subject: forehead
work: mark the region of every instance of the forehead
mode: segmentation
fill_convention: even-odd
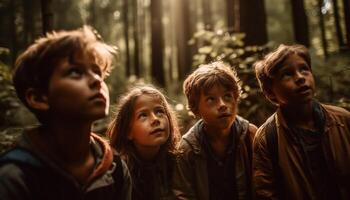
[[[163,100],[157,95],[143,94],[138,97],[137,98],[135,102],[134,109],[136,111],[149,108],[157,107],[158,106],[162,106],[163,108]]]
[[[301,66],[305,66],[305,65],[309,67],[310,69],[310,67],[304,58],[298,55],[299,54],[291,53],[293,54],[288,55],[283,61],[276,65],[275,65],[274,69],[271,70],[271,74],[274,75],[275,73],[275,75],[279,72],[283,70],[285,70],[294,67]]]
[[[208,95],[214,95],[223,93],[227,92],[231,92],[233,91],[228,88],[228,87],[223,85],[219,83],[212,85],[211,87],[205,88],[202,89],[201,95],[207,96]]]
[[[293,53],[293,54],[288,55],[280,65],[281,66],[277,69],[277,73],[279,71],[293,67],[299,66],[306,65],[308,66],[307,61],[306,63],[305,59],[298,55]]]

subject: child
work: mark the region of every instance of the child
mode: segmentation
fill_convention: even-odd
[[[240,94],[240,86],[235,72],[228,66],[222,62],[215,62],[210,64],[202,65],[186,78],[183,85],[184,92],[187,98],[189,108],[200,120],[183,136],[180,145],[181,153],[178,160],[174,181],[174,191],[179,199],[196,199],[201,200],[218,199],[222,200],[229,199],[251,199],[251,173],[252,143],[255,132],[257,128],[241,117],[237,116],[237,105]]]
[[[342,108],[321,104],[314,99],[315,83],[311,67],[310,55],[305,47],[300,45],[280,45],[276,50],[265,56],[263,60],[255,64],[256,75],[265,96],[278,107],[276,112],[260,127],[254,140],[253,178],[257,200],[258,199],[350,199],[350,117],[350,113]]]
[[[32,45],[17,59],[13,77],[14,85],[19,98],[37,118],[42,125],[26,131],[15,149],[7,153],[0,158],[0,199],[34,199],[38,200],[89,199],[100,200],[115,199],[130,199],[131,185],[129,173],[125,165],[112,152],[107,142],[97,135],[91,132],[92,123],[96,120],[104,117],[108,114],[109,106],[109,95],[107,86],[104,81],[104,77],[110,72],[113,48],[97,40],[91,28],[85,26],[80,30],[53,32],[38,40]]]
[[[133,182],[133,186],[132,199],[137,200],[152,199],[156,200],[167,199],[175,199],[171,189],[170,183],[171,183],[177,143],[180,136],[175,115],[163,94],[152,86],[137,86],[133,88],[121,98],[117,107],[117,114],[110,126],[108,133],[111,139],[111,145],[117,150],[128,165]]]

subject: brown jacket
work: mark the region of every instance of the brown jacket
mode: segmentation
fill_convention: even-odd
[[[311,182],[311,175],[306,165],[300,145],[296,142],[295,137],[290,132],[280,110],[276,110],[278,111],[271,117],[275,117],[277,136],[278,165],[282,179],[282,193],[279,197],[276,184],[277,181],[273,175],[272,156],[267,145],[266,137],[267,123],[274,121],[269,120],[262,125],[258,130],[254,142],[253,169],[253,180],[256,198],[261,199],[316,199],[315,190]],[[331,175],[334,179],[340,192],[341,199],[350,199],[350,113],[344,109],[335,106],[321,105],[326,117],[324,137],[322,142],[322,146],[327,164],[330,167]]]
[[[190,129],[182,138],[180,146],[181,153],[177,161],[177,165],[175,169],[173,188],[174,192],[178,199],[184,200],[187,199],[209,200],[209,191],[208,180],[207,163],[205,151],[201,145],[202,144],[200,134],[199,125],[204,122],[200,121]],[[237,188],[239,199],[251,199],[251,190],[252,166],[251,162],[252,156],[252,144],[256,129],[256,127],[241,117],[237,116],[236,120],[238,120],[240,125],[236,137],[239,141],[236,153],[236,172]]]

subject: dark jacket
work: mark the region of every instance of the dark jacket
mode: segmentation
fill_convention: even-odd
[[[301,145],[297,141],[295,137],[291,132],[280,110],[279,110],[272,116],[276,120],[269,120],[262,125],[258,130],[254,140],[253,179],[256,197],[258,199],[316,199],[315,189],[312,183],[310,170],[306,167],[305,156],[301,149]],[[331,177],[333,177],[341,199],[350,199],[350,119],[350,113],[342,108],[320,104],[325,116],[325,125],[324,134],[321,143],[327,166],[330,168]],[[275,123],[277,134],[277,138],[278,168],[280,172],[280,178],[276,179],[272,165],[273,159],[267,140],[267,130],[272,130],[267,128],[269,123]]]
[[[154,200],[172,200],[176,199],[172,190],[171,183],[175,161],[174,155],[163,152],[152,162],[144,162],[139,159],[134,155],[129,158],[132,160],[124,160],[128,165],[133,182],[132,183],[132,200],[143,200],[147,199]]]
[[[71,175],[58,165],[47,157],[34,149],[24,134],[15,150],[21,154],[19,159],[15,159],[5,160],[10,154],[4,154],[0,160],[0,200],[25,200],[76,200],[81,199],[102,200],[131,199],[131,181],[129,173],[125,163],[121,162],[117,162],[108,144],[103,139],[92,133],[92,146],[97,162],[88,184],[82,185]],[[121,175],[122,180],[114,180],[116,169],[121,169],[117,164],[122,165]],[[119,183],[122,181],[122,185]]]
[[[209,190],[207,166],[207,156],[203,146],[200,135],[201,133],[199,128],[204,121],[200,120],[183,136],[180,145],[180,155],[177,160],[177,164],[174,177],[173,185],[173,189],[178,199],[188,199],[209,200]],[[239,199],[251,199],[251,191],[252,163],[251,165],[252,157],[252,143],[255,132],[250,128],[251,124],[246,120],[238,116],[236,118],[238,130],[235,135],[238,142],[235,154],[236,183]]]

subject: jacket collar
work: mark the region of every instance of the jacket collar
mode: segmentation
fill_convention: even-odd
[[[204,123],[202,119],[201,118],[182,138],[192,147],[193,151],[195,154],[205,156],[204,150],[203,152],[202,150],[202,138],[200,134],[202,134],[201,129]],[[237,115],[235,120],[234,123],[236,123],[236,129],[231,130],[236,132],[233,134],[238,138],[243,138],[246,134],[249,126],[249,122],[243,118]],[[239,141],[235,143],[239,146]]]

